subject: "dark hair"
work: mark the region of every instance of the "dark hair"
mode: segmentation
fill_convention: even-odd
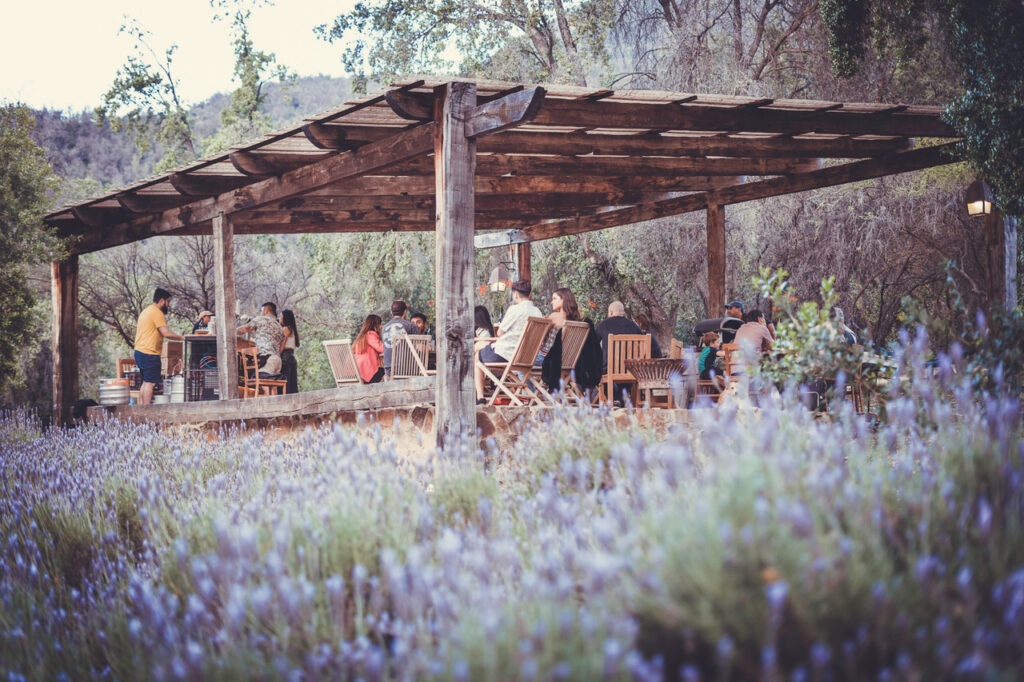
[[[289,309],[284,309],[281,313],[281,325],[290,329],[295,340],[296,348],[300,345],[299,335],[297,329],[294,313]]]
[[[423,320],[426,325],[427,321],[427,317],[422,313],[414,313],[410,318],[410,319],[414,319],[419,318]]]
[[[152,302],[155,303],[162,299],[170,299],[172,295],[168,291],[158,286],[155,290],[153,297]]]
[[[486,307],[482,305],[476,305],[474,311],[475,329],[483,329],[487,332],[488,336],[494,336],[494,328],[488,311]]]
[[[559,296],[562,300],[562,310],[567,321],[581,321],[581,318],[578,305],[576,300],[570,289],[566,288],[558,288],[553,293]]]
[[[648,333],[650,330],[651,325],[649,317],[643,313],[639,313],[634,317],[634,321],[643,333]]]
[[[269,308],[271,314],[276,316],[277,312],[277,307],[275,303],[271,302],[266,302],[262,304],[262,308]]]
[[[752,322],[756,322],[765,315],[760,309],[754,308],[744,313],[742,320],[747,323]]]
[[[391,305],[391,310],[392,316],[396,317],[400,317],[407,311],[407,306],[405,302],[401,300],[395,300]]]
[[[363,324],[352,345],[354,351],[361,354],[365,352],[367,345],[366,338],[369,332],[376,332],[379,336],[381,329],[381,318],[375,314],[371,314],[366,317]]]
[[[519,279],[511,287],[514,292],[518,292],[521,296],[528,297],[530,296],[532,290],[530,281],[526,279]]]

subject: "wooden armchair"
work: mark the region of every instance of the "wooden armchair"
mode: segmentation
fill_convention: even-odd
[[[284,393],[287,383],[286,379],[271,379],[261,377],[258,365],[258,350],[254,347],[239,350],[238,354],[241,362],[241,373],[239,379],[239,393],[242,398],[255,397],[262,395],[279,395]]]
[[[508,397],[511,405],[550,404],[554,402],[550,395],[543,387],[539,379],[531,381],[535,360],[549,330],[553,324],[551,320],[541,317],[529,317],[522,334],[510,360],[506,363],[485,363],[477,362],[485,377],[493,382],[494,386],[490,396],[486,396],[488,405],[494,405],[499,393]]]
[[[602,402],[612,403],[614,399],[614,384],[624,384],[629,386],[630,399],[635,406],[637,399],[637,380],[626,368],[625,364],[627,360],[651,358],[651,336],[647,334],[621,335],[609,334],[607,338],[608,349],[606,374],[602,377],[598,399]]]
[[[590,326],[587,322],[566,321],[561,331],[562,337],[562,350],[561,377],[565,392],[569,397],[583,399],[583,394],[573,377],[573,373],[590,330]]]
[[[323,343],[335,382],[338,387],[353,384],[362,384],[363,380],[358,370],[351,344],[351,340],[345,339],[325,340]]]
[[[430,335],[412,335],[401,333],[396,337],[392,352],[391,379],[401,379],[422,376],[428,376],[436,373],[427,369],[430,341]]]

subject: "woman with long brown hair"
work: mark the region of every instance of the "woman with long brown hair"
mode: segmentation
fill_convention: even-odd
[[[553,321],[555,326],[559,328],[563,327],[566,321],[581,321],[578,305],[574,296],[568,288],[559,288],[554,291],[551,298],[552,313],[547,317]]]
[[[366,317],[363,324],[352,345],[357,367],[363,382],[368,384],[380,382],[386,373],[380,363],[380,355],[384,350],[380,335],[381,329],[381,319],[378,315],[372,314]]]

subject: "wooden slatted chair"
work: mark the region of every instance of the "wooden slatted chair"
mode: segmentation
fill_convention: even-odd
[[[238,354],[241,360],[242,370],[239,380],[239,391],[242,398],[255,397],[262,395],[280,395],[284,393],[287,383],[286,379],[273,379],[261,377],[258,365],[258,350],[254,347],[238,350]]]
[[[727,381],[731,381],[740,362],[739,353],[740,349],[738,343],[725,343],[720,346],[724,353],[725,363],[725,372]]]
[[[683,359],[684,343],[672,337],[670,347],[670,353],[669,355],[670,359]]]
[[[607,336],[608,350],[608,356],[607,371],[601,381],[599,396],[599,401],[611,403],[614,401],[614,384],[624,384],[629,386],[630,399],[635,406],[637,399],[637,380],[625,367],[626,360],[651,358],[651,338],[650,334],[628,335],[619,335],[611,334]]]
[[[410,335],[402,332],[396,338],[392,352],[392,379],[401,379],[436,374],[428,369],[428,360],[430,340],[430,335]]]
[[[562,339],[562,350],[561,377],[564,388],[563,389],[568,397],[583,399],[583,393],[574,378],[574,370],[577,363],[590,330],[590,326],[587,322],[577,321],[566,321],[561,331]]]
[[[351,340],[347,339],[323,340],[324,346],[335,382],[338,387],[354,384],[362,384],[363,382],[357,366],[351,344]]]
[[[541,317],[529,317],[515,350],[507,363],[477,363],[481,368],[485,377],[494,383],[494,387],[490,395],[486,396],[488,405],[493,405],[501,393],[509,399],[511,405],[553,404],[554,400],[541,384],[539,379],[532,381],[535,360],[549,330],[553,324],[551,320]]]

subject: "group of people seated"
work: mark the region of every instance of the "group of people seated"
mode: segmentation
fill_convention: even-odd
[[[711,382],[714,389],[721,390],[725,385],[723,362],[726,354],[722,347],[724,343],[734,343],[738,350],[732,371],[735,375],[744,374],[747,363],[754,363],[765,353],[771,350],[775,343],[775,331],[774,326],[761,310],[755,308],[745,312],[743,302],[733,301],[727,305],[727,315],[720,325],[720,331],[707,331],[701,337],[697,365],[700,380]]]
[[[376,383],[391,375],[393,349],[400,334],[419,335],[428,334],[428,325],[426,315],[417,312],[408,317],[409,311],[408,305],[402,300],[396,300],[390,305],[391,317],[388,322],[382,323],[381,317],[373,313],[366,317],[352,344],[353,353],[360,376],[364,383]]]
[[[278,317],[276,303],[266,301],[261,308],[261,314],[236,329],[238,334],[252,334],[252,340],[257,350],[258,368],[262,375],[271,378],[283,377],[286,381],[285,393],[297,393],[297,365],[295,357],[295,350],[300,344],[294,312],[285,308]]]

